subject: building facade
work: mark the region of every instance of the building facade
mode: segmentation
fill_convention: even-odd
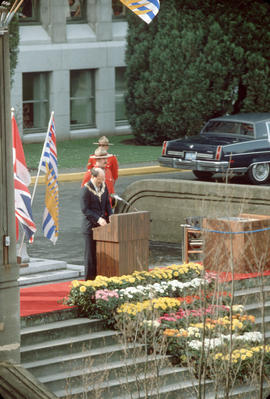
[[[44,140],[51,111],[54,111],[58,140],[129,133],[130,129],[126,118],[124,96],[126,91],[125,78],[125,54],[127,27],[125,16],[125,8],[119,0],[25,0],[20,15],[20,38],[18,62],[14,75],[11,97],[11,104],[14,108],[18,125],[24,142],[40,142]]]

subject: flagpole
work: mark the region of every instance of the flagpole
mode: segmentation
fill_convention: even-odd
[[[52,111],[48,126],[47,133],[45,138],[43,147],[40,159],[38,170],[36,178],[35,183],[31,197],[31,205],[32,205],[38,182],[41,166],[43,156],[45,151],[47,140],[49,134],[51,122],[54,115],[54,111]],[[22,249],[24,241],[25,235],[25,231],[23,231],[22,239],[18,254],[19,257],[21,254]]]
[[[47,140],[49,133],[52,119],[54,115],[54,111],[52,111],[48,126],[47,132],[44,143],[43,148],[40,159],[38,170],[36,178],[35,183],[32,194],[31,202],[31,206],[35,195],[35,194],[37,186],[40,173],[42,161],[46,146]]]
[[[25,232],[23,231],[22,241],[18,252],[18,255],[20,258],[21,254],[22,248],[25,235]],[[15,110],[13,106],[11,109],[11,123],[13,119],[14,116],[15,118]],[[16,220],[17,225],[18,223],[18,230],[20,226],[18,221]],[[13,160],[13,165],[14,163],[14,159]],[[13,172],[14,175],[14,170]],[[12,156],[14,157],[14,155]],[[14,165],[13,168],[14,169]]]

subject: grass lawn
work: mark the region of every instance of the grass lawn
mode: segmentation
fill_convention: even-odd
[[[146,146],[133,144],[133,135],[126,135],[124,136],[117,136],[109,137],[110,142],[115,145],[109,147],[109,151],[117,156],[120,166],[135,163],[139,163],[155,161],[157,160],[161,153],[161,146]],[[93,154],[98,145],[93,145],[93,142],[97,142],[97,138],[88,138],[86,139],[80,139],[63,141],[57,142],[58,168],[79,168],[85,170],[89,155],[89,154]],[[35,143],[31,144],[23,144],[25,154],[26,162],[29,170],[37,170],[39,163],[43,146],[43,143]]]

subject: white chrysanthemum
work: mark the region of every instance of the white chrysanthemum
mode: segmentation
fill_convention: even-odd
[[[199,351],[200,350],[201,350],[202,345],[201,341],[197,340],[192,340],[188,345],[191,349]]]
[[[199,334],[200,337],[200,330],[196,327],[188,327],[188,336],[196,336],[194,335]]]
[[[237,341],[238,340],[242,340],[248,342],[257,342],[262,341],[263,337],[262,333],[257,331],[253,332],[246,332],[242,335],[236,336]]]
[[[246,308],[242,305],[233,305],[232,307],[232,311],[235,313],[243,313],[245,309]]]
[[[258,342],[262,341],[263,335],[259,332],[247,332],[242,335],[233,334],[232,337],[233,342],[235,340],[249,342]],[[214,349],[225,344],[225,341],[227,341],[231,339],[231,335],[225,335],[221,334],[220,337],[216,338],[210,338],[212,339],[205,338],[204,343],[204,347],[208,349]],[[191,349],[197,350],[201,350],[203,343],[201,340],[193,340],[188,343],[188,344]],[[193,336],[190,333],[189,336]]]

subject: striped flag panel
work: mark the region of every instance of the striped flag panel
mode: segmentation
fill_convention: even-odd
[[[30,184],[31,178],[26,165],[24,153],[16,121],[14,115],[12,117],[12,126],[13,148],[13,159],[14,181],[15,212],[16,222],[16,238],[18,241],[19,235],[18,222],[20,222],[24,230],[26,236],[29,241],[33,243],[33,236],[36,231],[36,227],[32,217],[31,195],[27,186]]]
[[[34,223],[32,215],[31,199],[31,195],[27,187],[22,180],[20,180],[15,174],[14,177],[15,201],[15,215],[16,217],[22,225],[27,239],[32,242],[34,233],[35,233],[36,229],[35,223]]]
[[[145,22],[149,24],[154,18],[158,13],[160,8],[160,4],[159,0],[141,0],[137,1],[131,0],[120,0],[122,3],[132,11]]]
[[[50,240],[55,244],[58,238],[59,232],[59,198],[58,175],[57,152],[56,144],[55,125],[54,119],[52,117],[51,122],[49,129],[49,133],[46,139],[46,142],[44,146],[45,150],[44,151],[40,169],[46,173],[45,179],[46,181],[45,209],[44,211],[42,225],[44,236]]]

